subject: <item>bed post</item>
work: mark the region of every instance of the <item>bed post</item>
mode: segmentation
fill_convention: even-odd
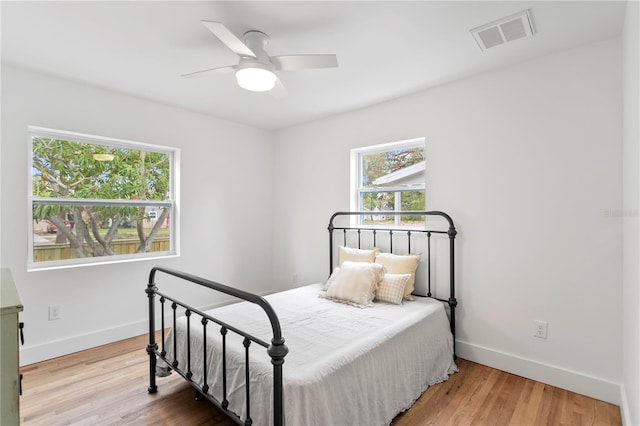
[[[155,272],[155,268],[153,268],[150,273],[148,285],[146,291],[149,301],[149,343],[146,348],[146,350],[149,356],[149,371],[150,375],[149,380],[150,380],[148,390],[149,393],[155,393],[157,389],[155,378],[156,363],[157,361],[155,353],[158,349],[158,345],[155,341],[155,293],[157,290],[154,280]]]
[[[334,229],[333,220],[337,213],[333,215],[332,216],[328,225],[329,237],[329,266],[330,268],[329,275],[330,277],[333,271],[333,231]]]
[[[274,426],[284,426],[284,410],[283,387],[283,373],[282,369],[285,357],[288,352],[288,348],[284,343],[284,338],[280,336],[273,338],[270,346],[267,351],[271,359],[273,366],[274,393],[273,397],[274,411]]]
[[[449,217],[450,225],[449,229],[447,233],[449,237],[450,241],[450,295],[448,302],[450,309],[450,323],[451,331],[453,338],[453,352],[454,358],[456,357],[455,342],[455,309],[457,305],[457,300],[455,297],[455,278],[454,274],[455,269],[454,264],[454,242],[457,232],[454,225]]]

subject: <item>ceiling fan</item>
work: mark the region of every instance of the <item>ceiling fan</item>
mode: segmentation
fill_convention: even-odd
[[[266,53],[265,49],[268,44],[269,38],[265,33],[253,30],[245,33],[242,41],[223,24],[219,22],[207,21],[203,20],[202,23],[231,50],[239,55],[240,59],[237,65],[218,67],[185,74],[181,77],[199,77],[211,73],[235,70],[238,85],[247,90],[260,92],[272,90],[279,81],[275,73],[277,71],[289,71],[305,69],[328,68],[338,67],[336,54],[317,54],[270,56]]]

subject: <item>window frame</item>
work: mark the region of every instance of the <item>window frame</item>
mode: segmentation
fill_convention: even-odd
[[[425,197],[425,209],[426,207],[426,166],[425,169],[425,178],[422,186],[409,188],[401,186],[384,187],[383,189],[377,188],[364,188],[362,185],[362,156],[370,154],[375,154],[394,150],[403,149],[422,148],[426,162],[426,140],[424,136],[405,140],[385,143],[350,149],[350,211],[363,211],[363,207],[360,202],[362,193],[383,192],[394,192],[396,201],[394,204],[394,211],[401,211],[400,197],[403,192],[410,192],[418,190],[424,191]],[[351,227],[363,226],[363,216],[351,216]],[[394,226],[401,227],[401,215],[395,215],[394,220]],[[377,225],[366,225],[374,227]]]
[[[107,137],[86,134],[34,126],[28,126],[28,165],[27,169],[28,179],[27,198],[28,224],[27,228],[28,236],[27,271],[33,271],[58,269],[155,259],[176,257],[180,255],[179,233],[180,199],[179,195],[180,163],[180,149],[177,148]],[[170,159],[170,171],[169,200],[144,200],[63,198],[59,197],[42,197],[33,195],[33,141],[36,137],[61,139],[67,141],[112,147],[133,149],[168,154]],[[169,240],[170,246],[168,251],[91,257],[39,262],[34,262],[34,221],[33,217],[34,205],[50,205],[154,207],[169,207],[168,215],[170,234]]]

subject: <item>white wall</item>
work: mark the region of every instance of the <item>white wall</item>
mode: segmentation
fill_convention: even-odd
[[[640,175],[639,170],[640,152],[639,148],[640,138],[639,122],[640,74],[640,4],[636,1],[628,2],[622,38],[623,54],[623,92],[624,96],[623,135],[624,139],[623,152],[623,241],[624,245],[623,270],[623,369],[624,384],[623,419],[627,425],[640,425],[640,316],[639,312],[640,302],[640,252],[639,248],[640,232]]]
[[[2,152],[1,159],[2,205],[2,266],[11,268],[25,308],[21,318],[25,323],[26,343],[21,352],[21,362],[25,364],[143,333],[147,330],[145,288],[150,268],[157,263],[254,291],[264,292],[271,288],[271,262],[268,256],[271,236],[272,208],[272,133],[147,101],[3,65],[2,74]],[[28,168],[27,125],[38,126],[181,148],[181,228],[182,256],[178,258],[36,272],[26,272],[27,246],[27,182]],[[191,292],[195,306],[205,306],[221,300],[199,292]],[[48,305],[60,305],[62,320],[48,321]]]
[[[427,142],[427,208],[448,211],[457,222],[458,350],[461,357],[612,402],[620,403],[621,362],[622,232],[620,210],[622,205],[621,64],[620,39],[612,39],[484,74],[364,109],[283,130],[275,134],[274,283],[282,288],[291,287],[294,273],[302,284],[324,280],[328,273],[326,224],[332,211],[349,209],[349,152],[351,148],[424,136]],[[533,319],[549,321],[548,340],[533,337]]]

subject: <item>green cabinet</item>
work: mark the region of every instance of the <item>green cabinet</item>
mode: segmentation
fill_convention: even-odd
[[[23,308],[10,271],[2,267],[0,271],[0,396],[0,426],[11,426],[20,424],[19,401],[20,376],[19,369],[18,332],[19,321],[18,316]]]

